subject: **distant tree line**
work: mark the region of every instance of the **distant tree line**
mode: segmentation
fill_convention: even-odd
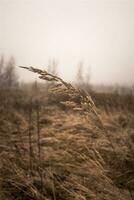
[[[6,62],[3,55],[2,57],[1,55],[0,60],[0,89],[12,89],[17,87],[18,85],[18,78],[17,74],[15,70],[15,59],[13,57],[9,57],[11,58]]]

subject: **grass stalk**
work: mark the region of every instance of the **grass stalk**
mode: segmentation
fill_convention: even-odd
[[[30,102],[28,108],[28,134],[29,148],[29,170],[30,170],[29,174],[31,177],[32,169],[32,134],[31,130],[32,122],[32,99],[30,99]]]

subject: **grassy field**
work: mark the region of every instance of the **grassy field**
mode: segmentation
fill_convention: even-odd
[[[33,89],[1,90],[0,97],[0,200],[55,200],[134,200],[134,115],[133,111],[134,105],[134,96],[116,96],[112,94],[105,95],[93,93],[93,100],[97,106],[97,108],[93,105],[90,99],[86,95],[81,92],[73,98],[73,101],[67,99],[68,95],[64,90],[58,90],[54,93],[55,89],[50,93],[43,88],[35,88]],[[75,91],[71,93],[69,88],[70,97],[74,97]],[[82,109],[77,105],[82,104]],[[86,105],[85,100],[90,102]],[[80,98],[83,103],[79,102]]]

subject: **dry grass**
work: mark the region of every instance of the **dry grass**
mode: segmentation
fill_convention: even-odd
[[[40,74],[40,78],[50,81],[56,81],[57,83],[51,90],[55,96],[60,93],[64,94],[64,98],[58,99],[64,107],[56,105],[48,105],[43,98],[41,93],[36,97],[32,96],[32,100],[27,93],[19,93],[5,94],[3,99],[7,99],[11,104],[6,107],[0,106],[0,170],[0,200],[28,199],[59,200],[111,200],[119,199],[124,200],[133,199],[134,183],[134,153],[133,149],[134,137],[134,130],[133,123],[134,117],[132,113],[114,112],[109,115],[103,110],[97,109],[88,94],[83,91],[75,89],[72,85],[68,84],[58,77],[50,74],[45,71],[30,68],[30,70]],[[111,144],[111,142],[114,147],[114,152]],[[126,123],[125,127],[121,124]],[[105,134],[108,133],[109,137]]]

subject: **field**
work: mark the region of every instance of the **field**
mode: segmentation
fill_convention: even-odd
[[[77,105],[81,102],[77,98],[73,101],[67,101],[68,94],[64,94],[65,90],[51,90],[51,93],[43,87],[37,87],[35,84],[34,87],[12,90],[1,90],[0,97],[0,200],[55,200],[134,200],[134,137],[134,97],[130,95],[101,94],[92,92],[92,98],[95,103],[96,107],[90,102],[88,109],[84,99],[88,100],[87,96],[79,91],[84,100],[82,109]],[[70,92],[72,98],[74,91],[72,95]]]

